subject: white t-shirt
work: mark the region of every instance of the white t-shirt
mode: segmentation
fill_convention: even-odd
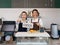
[[[32,18],[28,18],[26,19],[28,20],[24,21],[20,18],[18,19],[20,19],[22,23],[27,23],[25,22],[30,23],[31,23],[31,19],[32,19],[32,22],[38,22],[38,19],[39,19],[39,23],[40,23],[41,27],[43,27],[43,23],[41,18],[39,18],[41,19],[37,18],[36,19]],[[16,25],[17,30],[18,29],[18,25]],[[19,21],[18,23],[20,23]]]
[[[16,22],[16,31],[18,31],[18,27],[20,22]],[[21,20],[23,19],[21,18],[18,19],[23,23],[27,23],[27,19],[26,21]]]
[[[32,22],[38,22],[41,25],[41,27],[43,27],[43,23],[41,18],[36,18],[35,20],[34,18],[29,19],[32,20]],[[38,20],[40,20],[38,21]],[[31,22],[31,21],[30,21]]]

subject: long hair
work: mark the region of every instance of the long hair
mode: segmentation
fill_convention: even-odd
[[[19,18],[22,18],[22,14],[25,13],[26,15],[27,16],[27,13],[28,12],[24,11],[20,14]],[[26,16],[26,20],[27,18]]]

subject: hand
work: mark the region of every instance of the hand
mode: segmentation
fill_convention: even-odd
[[[17,22],[18,22],[22,21],[18,19]]]
[[[35,23],[39,26],[41,25],[39,23]]]
[[[36,23],[37,25],[37,26],[41,27],[40,23]]]

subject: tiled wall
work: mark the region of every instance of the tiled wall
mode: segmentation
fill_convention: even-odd
[[[41,16],[43,21],[44,27],[49,28],[50,28],[50,24],[52,23],[56,23],[60,25],[60,9],[58,8],[59,9],[55,8],[37,8],[40,14],[40,16]],[[35,8],[0,8],[0,17],[2,17],[4,21],[5,20],[15,20],[15,22],[18,18],[21,12],[24,11],[28,12],[29,10],[29,12],[33,10]],[[57,27],[60,28],[60,26]]]

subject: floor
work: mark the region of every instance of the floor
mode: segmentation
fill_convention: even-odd
[[[60,45],[60,38],[58,39],[53,39],[49,38],[49,45]],[[0,44],[1,45],[16,45],[16,41],[15,40],[12,44],[8,44],[4,43]]]

